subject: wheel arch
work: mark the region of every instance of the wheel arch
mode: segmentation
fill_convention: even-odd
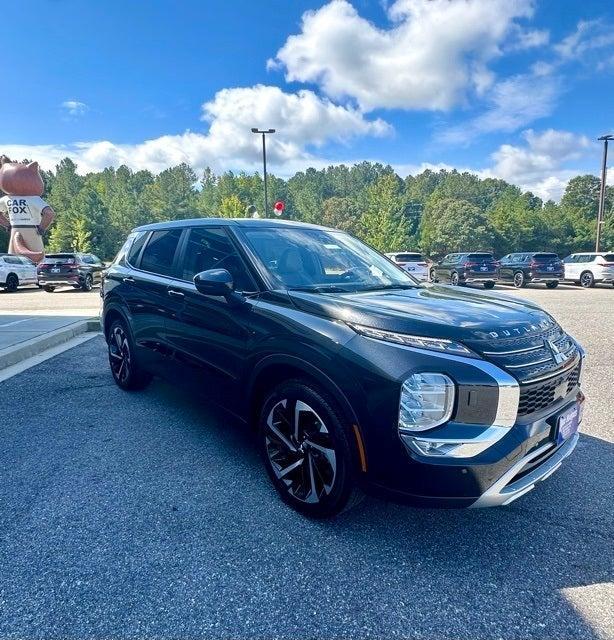
[[[106,309],[105,310],[102,321],[102,326],[104,337],[106,338],[109,330],[113,322],[119,319],[123,320],[126,324],[129,331],[130,329],[130,324],[128,316],[122,308],[118,305],[113,305]]]
[[[352,455],[354,462],[362,472],[366,471],[366,460],[364,446],[364,440],[356,412],[343,389],[324,371],[319,367],[298,357],[279,354],[265,357],[254,367],[247,386],[247,412],[248,422],[254,430],[258,422],[258,414],[261,402],[268,391],[284,381],[297,378],[312,382],[321,387],[328,394],[349,423],[350,429],[346,434],[351,446]]]

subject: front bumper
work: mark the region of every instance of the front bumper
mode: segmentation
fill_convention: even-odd
[[[434,507],[456,507],[491,506],[507,504],[529,491],[559,468],[561,462],[573,451],[578,439],[575,433],[559,444],[557,433],[560,416],[576,403],[580,404],[578,421],[581,421],[583,397],[578,382],[563,395],[545,407],[518,414],[521,387],[517,380],[489,361],[435,353],[409,347],[392,346],[367,338],[359,338],[351,344],[355,351],[366,355],[371,352],[371,362],[376,348],[383,367],[396,373],[398,382],[414,371],[439,371],[451,377],[458,384],[456,412],[448,423],[422,432],[400,433],[397,426],[398,416],[392,408],[399,398],[398,387],[390,382],[374,389],[375,394],[366,394],[369,401],[368,413],[357,416],[364,434],[369,468],[363,483],[365,489],[385,498],[417,506]],[[451,454],[435,455],[415,440],[470,444],[457,458]],[[402,358],[407,368],[398,376]]]
[[[543,481],[555,472],[566,458],[572,453],[576,446],[580,435],[576,433],[556,450],[554,443],[548,443],[529,453],[516,463],[474,502],[470,507],[477,508],[507,505],[533,489],[537,483]],[[522,476],[522,471],[536,459],[551,453],[541,464]]]

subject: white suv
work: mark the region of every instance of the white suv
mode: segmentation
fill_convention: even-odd
[[[605,283],[614,284],[614,252],[585,252],[572,254],[563,260],[565,272],[565,280],[572,281],[586,288],[592,287],[597,283]]]
[[[429,274],[428,263],[422,254],[413,252],[399,252],[395,253],[386,253],[385,255],[393,262],[416,278],[418,280],[424,281],[428,280]]]
[[[36,265],[28,258],[22,256],[7,254],[0,254],[0,288],[3,288],[10,292],[15,291],[20,285],[33,284],[38,284]]]

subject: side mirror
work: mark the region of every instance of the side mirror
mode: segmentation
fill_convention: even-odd
[[[207,295],[228,297],[234,292],[234,283],[231,274],[225,269],[210,269],[196,274],[193,279],[196,289],[202,294]]]

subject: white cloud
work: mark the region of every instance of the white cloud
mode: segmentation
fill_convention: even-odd
[[[558,200],[570,178],[583,172],[577,168],[569,167],[569,163],[580,160],[588,152],[596,149],[596,144],[584,136],[565,131],[550,129],[538,133],[530,129],[523,132],[525,144],[521,146],[503,144],[491,157],[494,163],[491,167],[481,172],[481,175],[501,178],[532,192],[545,200],[550,199]]]
[[[80,116],[86,113],[89,109],[88,105],[80,101],[74,100],[65,100],[61,105],[68,115],[75,117]]]
[[[148,169],[156,173],[184,161],[199,171],[208,165],[219,171],[229,169],[259,170],[261,161],[261,138],[251,133],[251,126],[276,128],[276,133],[267,140],[267,157],[272,169],[284,174],[290,173],[297,167],[320,162],[312,150],[331,141],[344,143],[356,136],[382,136],[390,133],[393,129],[381,119],[366,119],[358,109],[336,105],[310,91],[305,90],[287,94],[277,87],[257,85],[249,88],[224,89],[202,107],[202,119],[210,124],[207,134],[189,131],[175,135],[166,135],[137,144],[123,144],[106,141],[77,142],[70,145],[2,145],[3,152],[16,159],[33,158],[38,160],[43,168],[52,169],[62,157],[70,156],[77,164],[80,172],[96,171],[108,166],[126,165],[136,169]]]
[[[611,49],[614,45],[614,32],[611,25],[601,20],[591,20],[587,21],[580,21],[577,25],[576,30],[553,47],[555,51],[563,60],[580,59],[593,52],[601,53],[605,49]]]
[[[286,80],[317,83],[326,94],[337,99],[347,97],[355,98],[362,109],[389,108],[446,110],[465,102],[471,91],[483,92],[495,80],[486,63],[501,54],[511,38],[519,48],[539,46],[547,37],[545,32],[525,32],[516,24],[516,19],[532,17],[533,0],[395,0],[386,11],[392,26],[388,29],[380,29],[359,15],[354,7],[346,0],[333,0],[321,8],[304,14],[300,34],[289,37],[274,59],[269,61],[269,68],[285,68]]]
[[[487,100],[489,106],[484,112],[463,124],[447,128],[436,135],[437,140],[447,143],[469,143],[473,138],[486,133],[501,132],[512,132],[538,119],[548,116],[554,108],[556,100],[560,92],[560,80],[543,73],[541,75],[523,74],[511,77],[496,83],[491,90]]]

